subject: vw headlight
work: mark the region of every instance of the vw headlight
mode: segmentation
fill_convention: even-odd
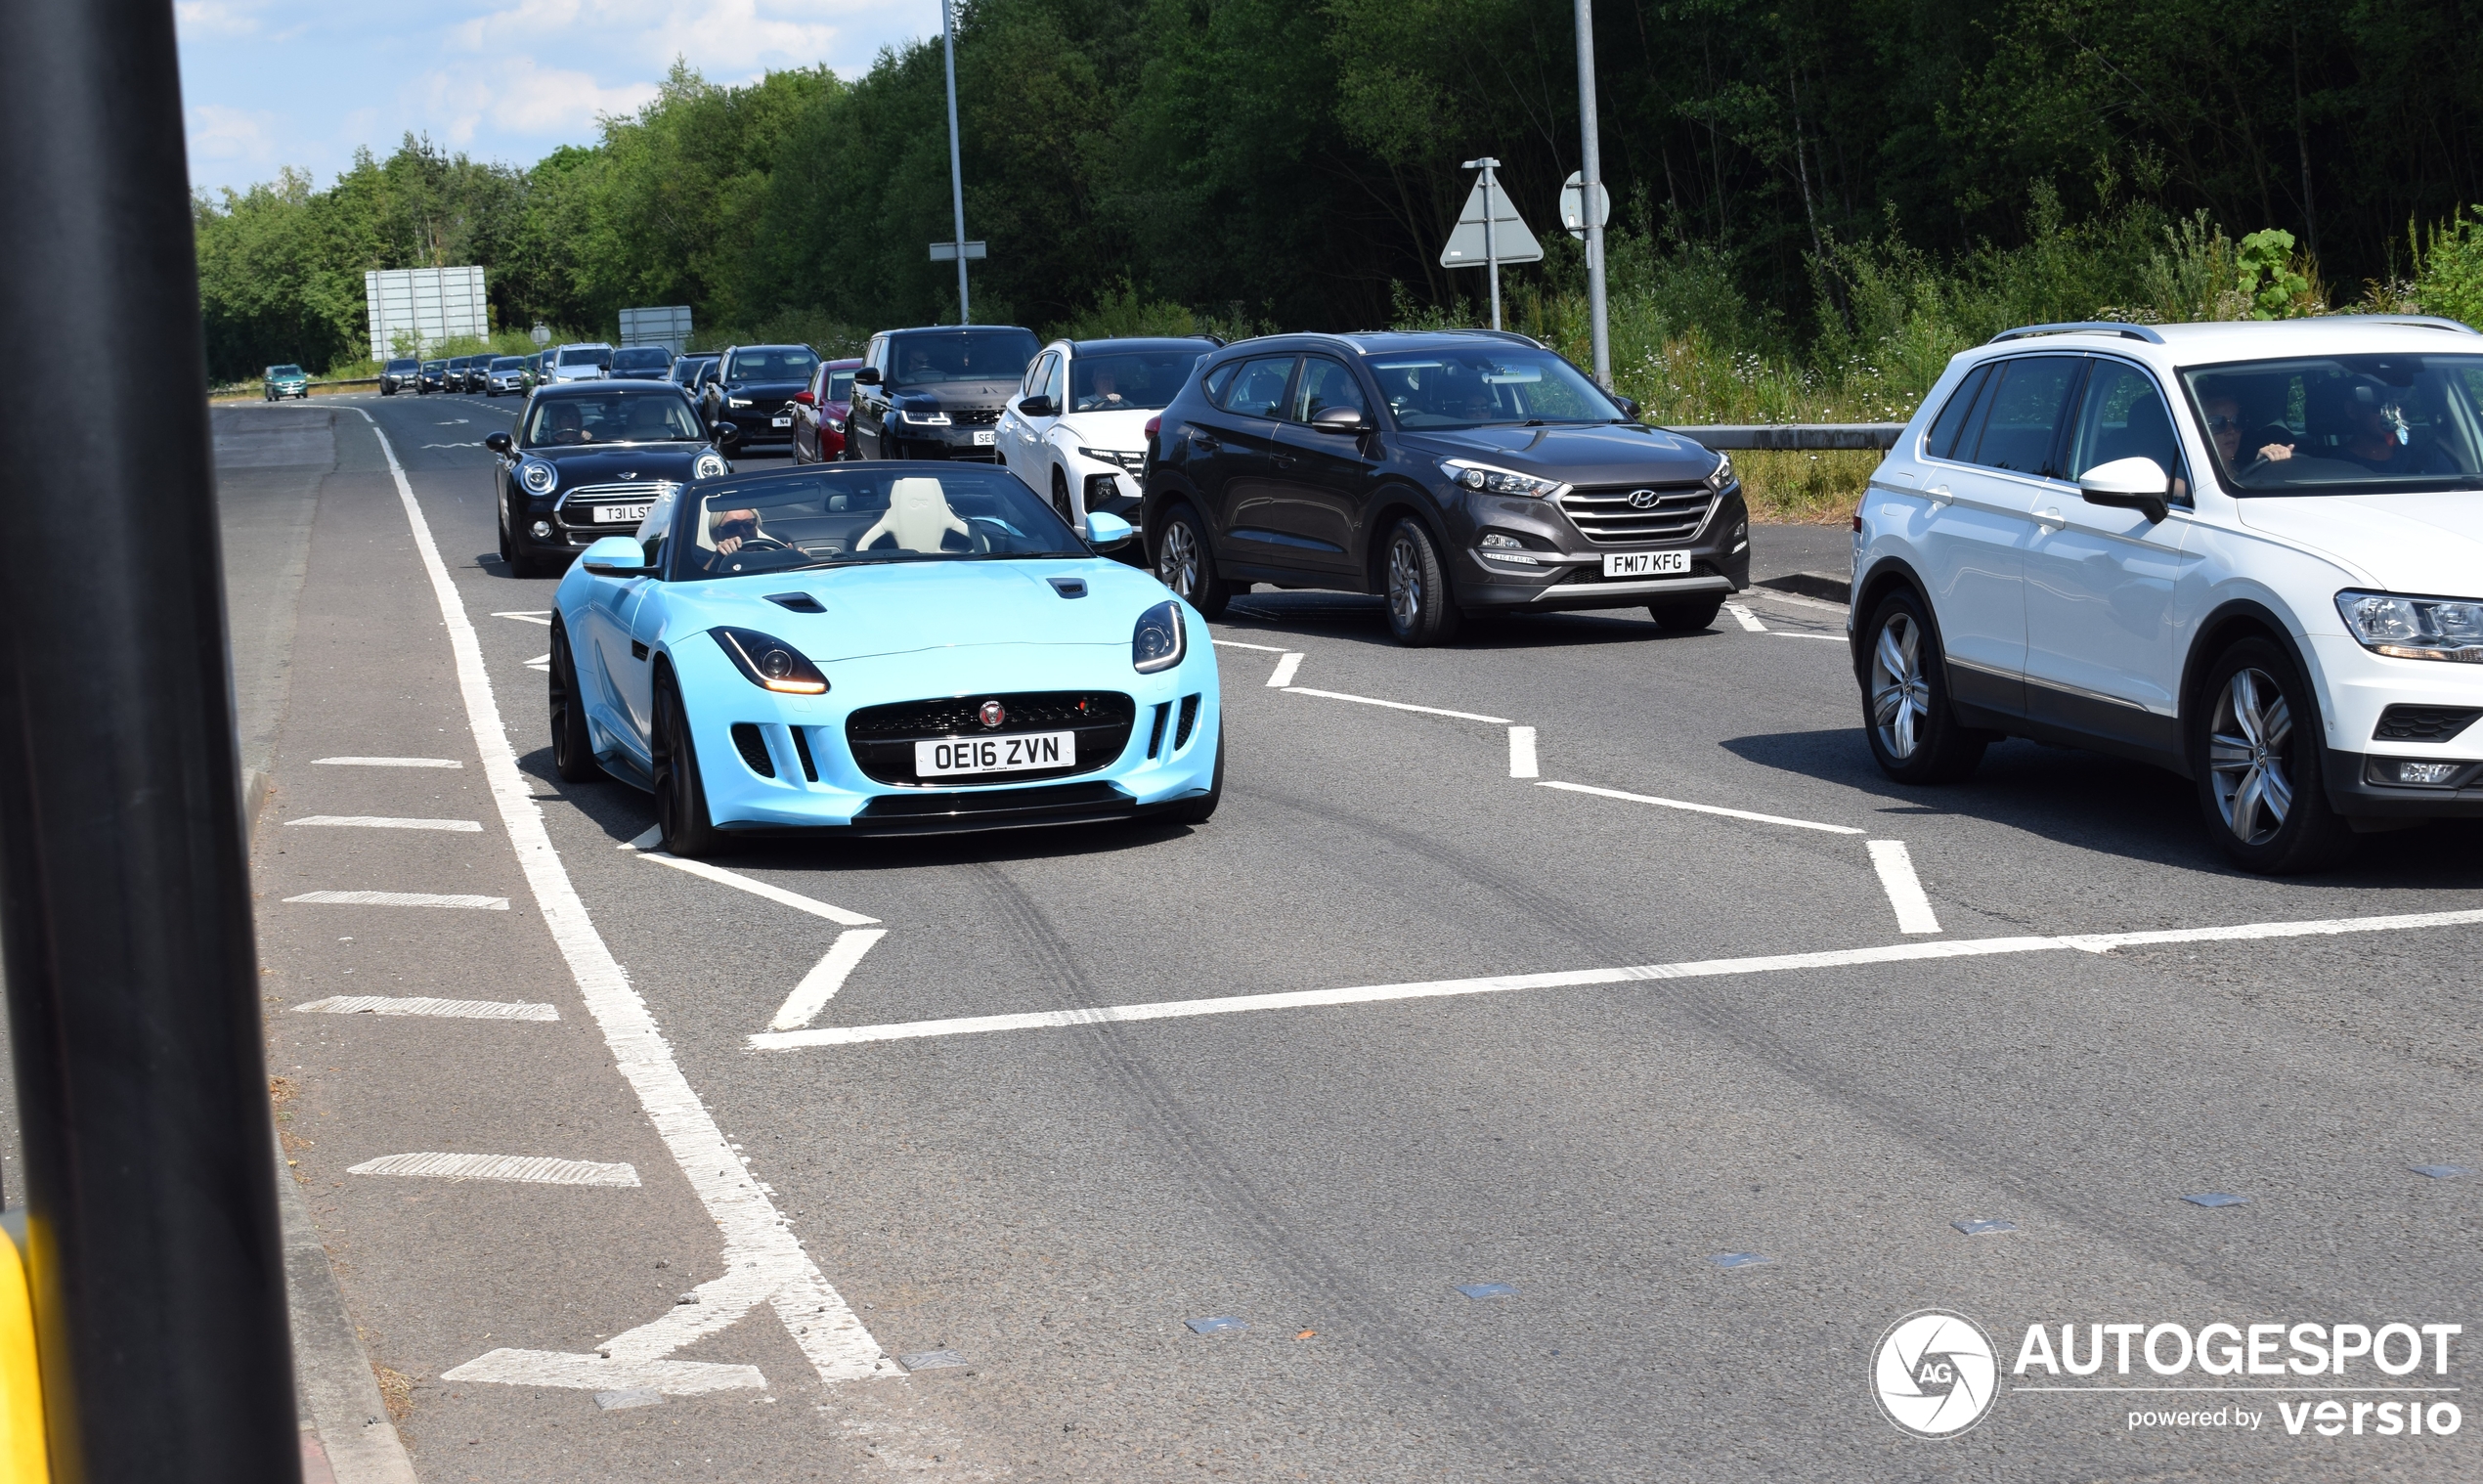
[[[720,456],[713,452],[701,454],[694,463],[693,472],[694,479],[706,479],[721,477],[729,471],[725,461]]]
[[[1137,621],[1132,639],[1133,666],[1140,674],[1154,674],[1179,665],[1186,656],[1186,631],[1178,600],[1168,600],[1148,609]]]
[[[2385,656],[2410,659],[2483,663],[2483,601],[2402,596],[2393,594],[2349,590],[2336,593],[2335,602],[2349,633],[2367,648]]]
[[[909,425],[922,426],[949,426],[952,419],[944,413],[937,411],[922,413],[901,409],[898,414],[899,420]]]
[[[1712,491],[1721,492],[1734,482],[1735,471],[1728,454],[1718,452],[1718,466],[1706,477],[1705,484]]]
[[[520,464],[519,480],[529,492],[539,495],[549,493],[557,484],[557,473],[550,464],[537,460],[528,460]]]
[[[726,402],[727,407],[733,409],[749,409],[752,405],[751,399],[739,397],[727,397]]]
[[[1567,491],[1568,483],[1458,458],[1440,460],[1439,466],[1444,474],[1462,488],[1491,494],[1549,499]]]
[[[726,654],[749,680],[765,689],[786,694],[814,695],[828,691],[829,681],[808,659],[784,641],[759,632],[721,626],[710,632]]]

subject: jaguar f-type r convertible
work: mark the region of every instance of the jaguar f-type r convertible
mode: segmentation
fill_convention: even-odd
[[[1093,514],[1085,541],[1005,467],[864,461],[804,466],[699,481],[661,497],[633,537],[608,536],[588,547],[555,591],[548,703],[556,769],[572,782],[607,773],[652,791],[665,850],[688,857],[715,851],[733,834],[811,830],[901,834],[1139,818],[1203,822],[1219,804],[1223,773],[1219,676],[1203,621],[1152,577],[1095,553],[1131,538],[1126,522]]]

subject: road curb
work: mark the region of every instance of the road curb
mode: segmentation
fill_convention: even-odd
[[[388,1418],[368,1354],[348,1312],[326,1250],[278,1142],[274,1148],[297,1388],[335,1484],[419,1484],[400,1436]],[[313,1440],[305,1428],[306,1456]]]

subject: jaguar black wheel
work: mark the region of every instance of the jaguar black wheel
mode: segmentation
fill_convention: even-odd
[[[721,847],[724,838],[713,825],[706,802],[693,740],[677,689],[669,677],[659,680],[654,698],[655,712],[652,745],[655,802],[662,844],[667,852],[686,858],[698,858],[712,853]]]

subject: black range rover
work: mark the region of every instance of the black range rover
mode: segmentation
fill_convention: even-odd
[[[633,534],[657,502],[688,482],[729,474],[730,465],[711,440],[696,407],[680,389],[664,382],[595,380],[538,387],[528,401],[514,433],[490,433],[484,443],[498,458],[497,496],[501,554],[511,576],[541,576],[563,570],[574,553],[601,537]],[[718,443],[733,443],[729,423],[713,435]]]
[[[1748,580],[1747,512],[1728,458],[1635,419],[1635,407],[1603,391],[1568,361],[1525,336],[1488,331],[1286,335],[1241,342],[1204,359],[1160,418],[1146,472],[1142,524],[1157,577],[1207,616],[1217,615],[1236,589],[1252,582],[1386,594],[1394,635],[1411,646],[1448,641],[1468,613],[1646,607],[1664,628],[1702,629]]]
[[[998,459],[996,424],[1041,346],[1031,331],[1023,327],[968,326],[885,330],[873,335],[853,378],[844,457],[849,459],[914,458]]]

